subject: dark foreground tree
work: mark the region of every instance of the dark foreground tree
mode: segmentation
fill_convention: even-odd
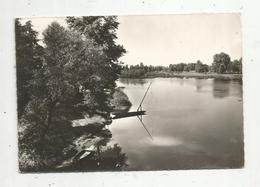
[[[126,51],[122,45],[118,45],[115,40],[117,39],[116,31],[117,31],[119,23],[116,16],[90,16],[84,17],[67,17],[66,20],[71,30],[79,33],[82,38],[85,39],[91,40],[94,47],[101,48],[104,59],[97,64],[96,74],[100,80],[98,83],[99,84],[98,88],[94,88],[95,91],[93,95],[97,97],[96,100],[102,101],[104,97],[104,94],[108,93],[111,97],[113,93],[115,88],[115,80],[119,79],[119,75],[121,72],[121,64],[118,60]],[[92,84],[93,87],[96,87],[98,85]],[[103,102],[103,106],[105,106]]]
[[[120,55],[113,58],[107,54],[107,46],[103,45],[98,45],[87,35],[83,35],[76,30],[68,30],[54,22],[43,32],[45,46],[42,65],[38,70],[34,72],[32,80],[29,81],[29,87],[31,94],[31,101],[26,105],[25,114],[19,119],[19,140],[20,168],[42,168],[57,164],[62,154],[62,150],[67,144],[69,138],[60,132],[64,125],[69,125],[75,114],[83,113],[90,116],[97,113],[106,117],[108,117],[112,109],[109,102],[116,86],[115,81],[118,77],[119,66],[116,63]],[[92,27],[89,25],[94,23],[88,23],[85,27]],[[56,129],[59,125],[59,131]]]
[[[15,21],[15,29],[16,51],[16,67],[17,83],[18,113],[18,117],[19,117],[23,114],[24,110],[25,107],[29,100],[30,96],[30,92],[28,89],[28,82],[32,79],[33,73],[33,72],[37,70],[41,67],[42,61],[43,48],[38,44],[38,40],[37,37],[38,33],[32,29],[32,25],[30,21],[26,22],[23,26],[20,22],[18,18]]]
[[[93,40],[95,45],[103,46],[104,47],[104,51],[106,55],[111,62],[117,62],[120,57],[126,52],[122,45],[120,45],[116,44],[115,40],[117,39],[116,30],[118,29],[119,23],[116,16],[84,16],[82,17],[67,17],[67,19],[66,20],[70,28],[77,31],[83,35],[87,38]]]

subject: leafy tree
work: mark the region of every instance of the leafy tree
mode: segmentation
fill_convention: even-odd
[[[56,155],[61,153],[67,138],[59,132],[55,130],[57,125],[61,127],[62,125],[70,123],[69,120],[75,116],[75,114],[84,113],[90,115],[97,113],[106,117],[108,117],[112,108],[109,102],[115,87],[115,81],[118,77],[118,67],[107,53],[107,47],[103,45],[97,45],[92,38],[88,38],[88,35],[83,35],[76,30],[67,30],[54,21],[43,33],[45,46],[44,50],[42,66],[34,72],[33,76],[28,85],[31,95],[31,101],[26,105],[25,113],[19,122],[19,145],[20,155],[28,155],[32,157],[28,151],[31,150],[35,157],[37,167],[42,167],[45,165],[52,165],[57,159],[52,158],[60,158]],[[49,144],[52,140],[56,145]]]
[[[226,70],[226,68],[224,64],[220,64],[220,65],[217,70],[217,72],[223,74]]]
[[[30,21],[27,21],[23,26],[20,22],[18,18],[15,21],[15,29],[16,51],[16,67],[17,83],[18,113],[18,117],[19,117],[23,114],[24,110],[25,107],[29,100],[30,96],[30,92],[28,89],[28,83],[32,78],[34,70],[35,71],[41,67],[42,63],[42,58],[43,49],[38,43],[39,40],[37,38],[38,33],[32,29],[32,25]]]
[[[19,140],[19,149],[20,155],[32,155],[27,150],[33,150],[33,155],[37,155],[36,163],[38,163],[32,167],[42,167],[49,164],[46,162],[52,157],[54,149],[47,143],[50,138],[50,133],[55,123],[56,126],[61,121],[66,121],[66,109],[73,110],[78,102],[83,99],[83,95],[79,90],[79,83],[83,78],[80,79],[80,62],[85,63],[89,60],[80,61],[83,57],[87,58],[83,54],[90,56],[94,55],[91,50],[87,49],[81,40],[73,34],[67,31],[57,23],[53,23],[44,31],[44,42],[46,46],[44,49],[44,59],[42,68],[35,72],[29,86],[31,93],[31,100],[26,107],[25,113],[19,122]]]
[[[212,68],[213,66],[213,71],[219,73],[223,73],[227,72],[229,66],[231,62],[230,57],[228,54],[222,52],[218,54],[215,54],[213,58]]]
[[[117,20],[116,16],[90,16],[84,17],[67,17],[67,19],[66,20],[70,28],[75,30],[79,32],[87,38],[92,39],[93,39],[95,45],[103,46],[104,47],[104,51],[108,58],[110,60],[112,65],[116,65],[111,62],[116,62],[117,62],[120,57],[126,52],[122,45],[120,45],[116,44],[115,40],[117,39],[116,32],[118,28],[119,23]]]
[[[195,67],[197,65],[194,63],[189,63],[187,64],[189,71],[195,71]]]
[[[195,71],[200,73],[204,72],[204,73],[209,71],[209,66],[207,64],[203,64],[199,59],[195,65]]]
[[[242,73],[242,58],[238,59],[240,60],[235,60],[231,62],[231,68],[230,68],[233,73]]]
[[[121,64],[118,60],[126,51],[122,45],[118,45],[115,41],[117,38],[116,31],[118,28],[119,23],[116,16],[86,16],[88,17],[82,16],[84,17],[67,17],[66,20],[69,26],[69,28],[79,33],[82,37],[87,39],[92,40],[94,46],[101,48],[103,53],[106,58],[103,62],[105,63],[103,67],[102,74],[105,78],[103,81],[106,86],[105,87],[111,92],[110,96],[114,90],[115,86],[115,80],[119,79],[119,75],[121,72]],[[102,93],[96,93],[96,95],[102,95]]]
[[[102,100],[102,98],[105,98],[103,89],[111,93],[108,95],[112,96],[115,88],[115,80],[119,79],[119,75],[121,72],[121,64],[118,60],[126,51],[122,45],[118,45],[115,41],[117,38],[116,31],[118,28],[119,23],[117,20],[116,16],[84,16],[82,17],[67,17],[66,20],[68,24],[70,29],[79,33],[83,39],[88,39],[92,41],[94,46],[102,49],[103,54],[105,59],[102,61],[103,65],[99,66],[98,72],[100,72],[99,77],[101,79],[99,83],[99,89],[94,89],[97,91],[92,95],[98,96],[97,100]]]
[[[189,71],[187,72],[191,71],[202,72],[206,72],[210,71],[207,69],[209,69],[208,65],[204,64],[200,61],[198,59],[197,63],[191,63],[185,64],[187,63],[171,64],[169,66],[169,70],[171,71],[178,72]]]
[[[169,67],[170,71],[177,71],[177,66],[174,64],[170,64]]]
[[[178,72],[182,72],[184,69],[184,65],[186,64],[183,63],[178,64],[176,65],[176,69]]]
[[[242,56],[239,60],[238,67],[239,65],[239,73],[242,73],[243,72],[242,63]]]
[[[198,72],[202,72],[202,68],[203,66],[201,61],[199,60],[198,60],[195,66],[195,71]]]
[[[189,72],[190,71],[189,66],[185,64],[183,71]]]
[[[58,24],[54,22],[47,28],[43,34],[44,38],[44,42],[46,45],[43,66],[41,70],[36,73],[32,82],[31,83],[31,89],[34,100],[42,100],[40,101],[46,105],[40,107],[44,108],[45,115],[41,114],[41,116],[45,116],[45,129],[43,136],[50,127],[54,116],[65,116],[72,111],[84,111],[90,115],[99,112],[106,112],[108,115],[109,109],[108,97],[110,93],[110,89],[114,82],[111,83],[107,81],[110,75],[105,72],[110,70],[109,63],[106,62],[106,58],[101,47],[97,48],[90,40],[83,40],[78,33],[68,31]],[[59,110],[69,108],[69,112],[62,110],[62,114]],[[58,115],[54,113],[60,112],[61,113]]]

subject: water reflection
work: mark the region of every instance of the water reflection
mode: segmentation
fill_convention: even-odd
[[[196,90],[197,92],[201,92],[202,91],[203,85],[201,79],[196,79]]]
[[[147,142],[151,145],[156,146],[177,146],[182,144],[182,141],[177,138],[164,136],[155,136],[157,137],[153,137],[153,141],[151,141]]]
[[[228,81],[208,79],[196,79],[156,78],[154,79],[147,79],[146,85],[132,84],[129,79],[127,84],[120,82],[120,84],[125,87],[125,92],[129,97],[132,104],[132,110],[137,108],[149,82],[154,81],[143,104],[147,115],[143,117],[142,121],[153,138],[151,138],[136,117],[116,120],[113,121],[110,129],[113,134],[113,139],[118,142],[128,157],[128,166],[125,170],[147,170],[170,169],[187,169],[210,168],[237,168],[243,166],[243,134],[242,101],[242,85],[237,81]]]
[[[205,79],[207,80],[200,79],[196,79],[195,81],[196,91],[199,93],[203,93],[205,92],[212,93],[213,97],[216,98],[224,98],[228,97],[233,96],[237,97],[242,98],[242,82],[238,80],[228,80],[210,79]]]
[[[213,82],[213,96],[216,98],[221,98],[228,97],[230,92],[230,82],[232,81],[228,80],[220,80],[214,79]]]
[[[142,114],[141,116],[137,116],[137,117],[141,123],[148,134],[153,141],[153,136],[151,134],[148,129],[143,122],[142,117],[143,119]]]
[[[119,82],[124,84],[127,85],[131,84],[136,85],[143,85],[147,83],[147,79],[134,79],[120,78]]]

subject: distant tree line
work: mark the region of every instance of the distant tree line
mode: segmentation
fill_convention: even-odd
[[[162,66],[155,66],[149,65],[151,66],[144,65],[141,61],[141,63],[136,65],[132,65],[128,66],[129,65],[122,66],[121,77],[125,77],[134,78],[145,76],[144,75],[149,72],[168,71],[168,67]]]
[[[169,72],[176,73],[187,72],[208,73],[216,73],[221,74],[228,73],[241,74],[242,72],[242,58],[238,59],[240,60],[235,60],[231,61],[230,56],[227,54],[222,52],[213,56],[213,61],[211,65],[208,65],[203,63],[199,60],[195,63],[185,63],[171,64],[167,67],[168,66],[156,66],[148,65],[150,66],[145,65],[141,62],[140,64],[134,65],[126,65],[122,67],[121,77],[136,78],[140,77],[144,77],[148,74],[152,72]]]
[[[185,64],[187,63],[171,64],[169,66],[169,70],[175,72],[181,72],[185,71],[187,72],[194,71],[200,73],[204,72],[208,72],[209,70],[209,66],[207,64],[203,64],[199,59],[196,63],[189,63]]]

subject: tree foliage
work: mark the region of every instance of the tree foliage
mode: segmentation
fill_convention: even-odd
[[[100,72],[101,72],[100,76],[103,75],[105,83],[108,87],[110,91],[113,91],[115,84],[115,80],[117,80],[121,71],[121,65],[118,60],[126,51],[122,45],[118,45],[115,40],[117,39],[116,31],[118,28],[119,23],[115,16],[90,16],[86,17],[67,17],[66,21],[67,21],[70,29],[79,33],[82,37],[92,41],[94,46],[97,47],[102,48],[103,53],[106,58],[103,62]]]
[[[70,29],[66,29],[55,22],[51,23],[43,33],[43,39],[44,47],[39,46],[36,32],[32,30],[30,37],[36,39],[32,41],[34,45],[28,49],[34,52],[23,51],[28,55],[23,58],[18,56],[17,64],[18,80],[22,80],[24,75],[29,75],[23,83],[18,82],[18,86],[25,87],[30,94],[25,105],[24,115],[19,116],[19,153],[22,158],[31,158],[31,163],[31,167],[43,167],[47,165],[57,164],[56,161],[62,153],[62,149],[66,144],[67,138],[61,132],[57,131],[57,127],[61,128],[69,124],[71,119],[75,118],[75,115],[86,114],[90,115],[97,114],[108,117],[112,109],[110,101],[116,86],[115,82],[119,75],[120,71],[120,66],[117,59],[125,52],[124,48],[115,44],[117,23],[114,18],[108,18],[104,17],[102,24],[98,20],[102,18],[91,19],[84,19],[84,24],[79,27],[70,22]],[[28,44],[23,41],[23,35],[19,34],[22,26],[18,20],[16,32],[17,36],[16,38],[18,55],[22,55],[22,47]],[[38,58],[36,60],[34,51],[37,47],[42,48]],[[24,63],[28,61],[31,63],[25,68]],[[69,21],[80,19],[70,17]],[[23,160],[22,165],[30,165]],[[50,144],[50,141],[54,141],[56,145]],[[28,28],[31,28],[31,24],[27,23]],[[37,66],[32,72],[33,65]],[[31,155],[29,149],[35,155]],[[18,98],[21,98],[18,91]],[[81,28],[85,32],[80,32]],[[26,29],[25,33],[29,33]]]
[[[21,116],[27,103],[28,103],[30,95],[30,91],[28,89],[28,81],[32,80],[33,72],[37,70],[41,67],[42,61],[43,48],[38,44],[39,39],[38,41],[37,37],[38,33],[37,32],[33,30],[32,25],[30,21],[27,21],[23,26],[20,22],[19,19],[15,19],[15,30],[16,52],[16,62],[17,87],[18,109],[18,116]]]
[[[213,57],[213,61],[212,68],[213,66],[213,71],[219,73],[225,73],[228,69],[229,66],[231,62],[230,56],[227,54],[222,52],[218,54],[215,54]]]
[[[232,72],[237,73],[242,73],[242,58],[238,59],[240,60],[234,60],[231,62],[230,69],[228,69]]]
[[[118,28],[119,23],[117,20],[116,16],[90,16],[86,17],[82,16],[84,17],[67,17],[67,19],[66,20],[70,28],[75,30],[79,32],[87,38],[91,39],[93,40],[95,45],[103,46],[104,47],[104,51],[108,58],[111,62],[117,62],[120,57],[126,52],[122,45],[120,45],[116,44],[115,40],[117,39],[116,31]]]
[[[205,73],[209,71],[209,66],[207,64],[203,64],[199,59],[195,65],[195,71],[199,73]]]
[[[220,74],[227,73],[237,73],[241,74],[242,72],[242,58],[238,59],[240,60],[233,60],[232,62],[228,54],[221,52],[223,53],[216,54],[213,56],[213,60],[212,65],[208,65],[203,63],[199,60],[196,61],[196,63],[184,63],[170,64],[168,67],[164,66],[156,66],[148,65],[150,66],[145,65],[142,63],[135,65],[127,65],[123,66],[121,74],[122,79],[123,78],[133,78],[156,77],[168,77],[172,75],[172,73],[190,72],[205,73],[216,72]]]
[[[167,74],[174,73],[188,72],[192,71],[200,73],[204,73],[209,72],[209,66],[199,61],[196,62],[198,63],[186,63],[170,64],[168,67],[164,66],[156,66],[148,65],[150,66],[145,65],[142,63],[136,65],[132,65],[128,66],[128,65],[123,66],[121,74],[122,79],[123,78],[142,78],[152,76],[150,77],[157,76],[162,76],[167,77]]]
[[[216,72],[221,74],[224,73],[242,73],[242,58],[238,59],[240,60],[235,60],[231,61],[231,59],[229,55],[225,53],[221,52],[222,53],[216,54],[213,57],[213,61],[212,66],[211,68],[213,72]]]
[[[165,72],[168,68],[167,67],[159,66],[151,66],[153,65],[148,66],[143,64],[143,62],[140,62],[140,63],[136,65],[132,65],[128,66],[128,65],[123,66],[121,73],[121,77],[130,78],[138,78],[143,77],[148,73],[152,72],[156,72],[165,70]]]

